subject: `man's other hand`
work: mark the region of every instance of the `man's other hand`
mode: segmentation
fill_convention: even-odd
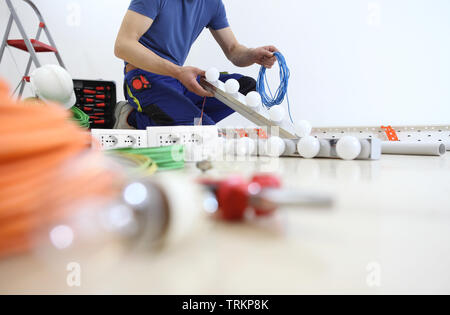
[[[212,93],[207,91],[201,87],[197,80],[198,76],[205,76],[205,71],[194,67],[186,66],[180,68],[175,78],[181,82],[189,91],[203,97],[212,97],[215,95]]]

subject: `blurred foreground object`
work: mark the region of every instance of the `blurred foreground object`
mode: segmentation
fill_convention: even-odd
[[[85,129],[89,129],[90,127],[90,123],[89,121],[90,117],[85,113],[81,110],[76,107],[72,107],[71,109],[72,115],[72,120],[76,122],[81,128]]]
[[[200,182],[204,185],[209,188],[214,195],[217,207],[212,209],[211,213],[218,211],[219,217],[226,221],[241,221],[253,214],[257,216],[267,216],[273,214],[279,207],[314,208],[319,208],[328,209],[332,207],[334,202],[333,197],[325,193],[309,192],[283,188],[281,179],[274,175],[268,174],[256,174],[249,181],[239,176],[234,176],[219,180],[202,179]]]
[[[34,106],[33,102],[17,102],[10,98],[8,86],[0,80],[0,245],[0,256],[19,253],[32,249],[38,241],[35,236],[38,230],[62,220],[78,209],[77,204],[93,198],[110,198],[117,190],[114,186],[114,172],[106,168],[101,153],[90,148],[91,138],[89,134],[70,121],[70,113],[59,106],[51,104]],[[68,86],[66,91],[59,96],[71,98]]]
[[[150,159],[155,162],[158,168],[158,171],[165,171],[183,169],[185,166],[185,150],[184,146],[178,145],[174,145],[172,146],[163,147],[145,148],[133,148],[117,149],[108,151],[108,153],[117,154],[130,154],[132,155],[146,157]]]
[[[122,191],[122,195],[120,207],[131,209],[132,219],[128,223],[128,225],[134,233],[128,235],[128,239],[133,241],[130,245],[133,247],[140,247],[147,248],[154,244],[167,246],[185,239],[194,229],[202,217],[203,209],[204,192],[200,185],[193,184],[192,180],[186,177],[176,173],[165,173],[150,178],[148,177],[132,181],[127,184]]]
[[[183,239],[200,219],[203,198],[201,186],[179,173],[152,176],[156,170],[178,169],[184,167],[183,146],[177,146],[139,150],[118,150],[108,152],[108,157],[104,156],[98,145],[93,147],[90,133],[79,128],[70,118],[70,112],[57,105],[51,104],[42,105],[40,101],[17,102],[10,98],[8,87],[0,80],[0,185],[0,258],[12,255],[30,252],[47,257],[49,263],[56,260],[59,254],[75,253],[88,257],[107,248],[129,249],[139,247],[148,247],[154,244],[166,244]]]

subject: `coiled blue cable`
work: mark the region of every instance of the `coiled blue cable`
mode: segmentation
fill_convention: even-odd
[[[266,75],[266,68],[263,66],[261,67],[258,78],[256,87],[257,91],[261,96],[262,102],[267,108],[282,104],[285,98],[287,99],[289,116],[292,123],[293,123],[290,107],[288,92],[288,88],[290,75],[290,71],[288,67],[285,59],[283,55],[279,52],[275,52],[274,55],[278,60],[279,68],[280,84],[276,91],[275,95],[273,95],[269,86]],[[266,92],[266,84],[269,93],[270,97]]]

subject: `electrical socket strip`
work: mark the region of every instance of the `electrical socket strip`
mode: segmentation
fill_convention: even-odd
[[[446,145],[447,151],[450,151],[450,126],[446,125],[437,125],[433,126],[391,126],[395,130],[400,141],[407,143],[442,143]],[[354,136],[360,138],[372,138],[379,139],[382,141],[388,141],[387,135],[381,127],[366,126],[364,127],[329,127],[313,128],[313,135],[319,138],[328,138],[337,139],[346,136]]]
[[[217,126],[178,126],[174,127],[148,127],[148,147],[158,147],[174,145],[185,145],[185,160],[189,162],[196,162],[212,158],[215,156],[217,150],[219,134]]]
[[[218,128],[215,126],[177,126],[175,127],[150,127],[146,130],[117,130],[93,129],[91,132],[93,137],[97,139],[103,149],[106,150],[124,148],[144,148],[159,147],[175,145],[185,145],[186,151],[185,161],[200,161],[214,156],[218,143]]]
[[[97,139],[99,143],[104,150],[116,149],[121,148],[143,148],[148,147],[148,140],[147,131],[143,130],[122,130],[110,129],[112,130],[104,129],[92,129],[91,132],[92,136]]]
[[[151,147],[158,147],[174,145],[190,145],[205,146],[217,143],[218,135],[218,128],[215,126],[178,126],[174,127],[147,127],[148,145]]]

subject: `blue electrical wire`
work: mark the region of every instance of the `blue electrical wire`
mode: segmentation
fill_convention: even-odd
[[[280,72],[279,71],[280,80],[280,84],[276,91],[274,95],[273,95],[268,83],[266,75],[266,68],[263,66],[261,67],[258,78],[256,87],[257,91],[261,96],[262,102],[267,108],[282,104],[285,98],[287,99],[289,116],[292,123],[293,123],[293,119],[291,114],[289,98],[288,93],[288,88],[290,75],[290,71],[288,67],[285,59],[283,55],[279,52],[275,52],[274,55],[278,60]],[[266,84],[269,92],[270,96],[267,95],[266,90]]]

